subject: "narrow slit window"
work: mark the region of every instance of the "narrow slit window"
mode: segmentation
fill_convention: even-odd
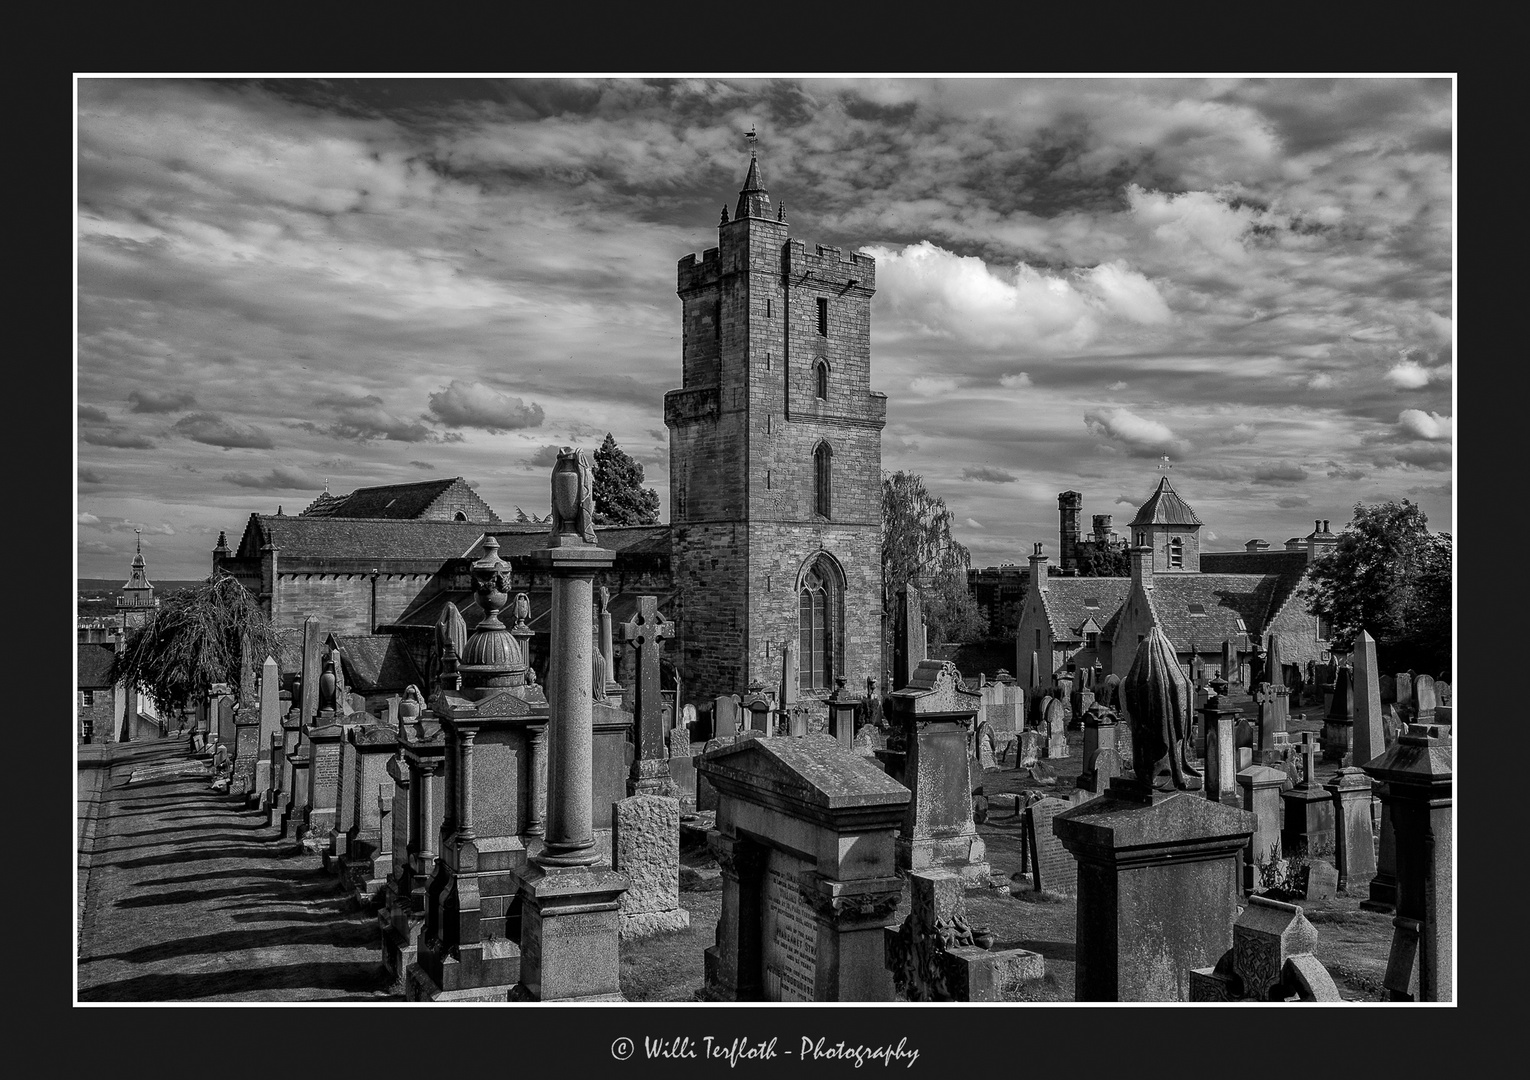
[[[816,513],[826,518],[831,517],[831,463],[832,453],[827,443],[820,442],[814,451],[814,463],[815,491],[814,507]]]
[[[818,313],[818,333],[822,336],[827,336],[828,330],[828,306],[829,302],[827,298],[821,297],[817,299]]]
[[[828,391],[828,364],[821,360],[815,366],[815,392],[817,399],[826,400]]]

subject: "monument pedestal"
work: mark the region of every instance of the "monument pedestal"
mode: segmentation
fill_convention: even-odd
[[[619,901],[630,883],[626,873],[593,867],[543,867],[533,863],[517,874],[517,892],[521,903],[520,976],[511,999],[533,1001],[620,1001],[618,937]]]
[[[1232,946],[1232,930],[1239,897],[1239,855],[1255,831],[1254,815],[1189,792],[1157,793],[1135,779],[1117,778],[1104,795],[1055,816],[1054,832],[1078,862],[1075,995],[1077,1001],[1188,1001],[1190,970],[1213,965]]]
[[[1298,786],[1281,794],[1283,806],[1282,849],[1287,855],[1298,853],[1308,856],[1332,854],[1335,844],[1335,820],[1333,798],[1324,788]]]

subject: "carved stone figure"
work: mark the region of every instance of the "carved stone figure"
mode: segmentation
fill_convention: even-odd
[[[1189,766],[1185,747],[1191,694],[1188,681],[1180,667],[1172,643],[1156,625],[1139,646],[1131,668],[1121,687],[1129,716],[1132,734],[1132,766],[1137,780],[1163,791],[1200,790],[1200,774]]]
[[[552,472],[552,486],[551,533],[554,538],[566,535],[576,535],[587,544],[595,545],[593,491],[593,467],[589,456],[584,450],[564,446],[560,451]]]

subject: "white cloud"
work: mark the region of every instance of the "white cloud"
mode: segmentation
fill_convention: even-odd
[[[1189,443],[1175,434],[1168,426],[1158,421],[1139,416],[1123,408],[1086,411],[1084,422],[1090,431],[1119,445],[1134,457],[1154,457],[1167,453],[1176,456],[1183,456],[1189,451]]]
[[[1318,390],[1323,390],[1332,388],[1335,382],[1332,376],[1326,373],[1320,373],[1313,376],[1306,382],[1309,389]]]
[[[1416,389],[1427,385],[1434,376],[1434,372],[1415,361],[1410,360],[1394,365],[1385,374],[1385,378],[1395,386],[1405,389]]]
[[[964,523],[967,527],[981,530],[985,528],[981,523],[970,517],[964,519]]]
[[[1452,439],[1453,418],[1435,413],[1414,409],[1406,409],[1399,414],[1398,421],[1403,430],[1416,437],[1432,441],[1442,441]]]
[[[534,402],[528,404],[521,398],[503,393],[481,382],[454,380],[440,391],[429,395],[429,412],[450,426],[480,427],[495,433],[508,430],[540,426],[544,418],[543,410]]]
[[[1014,389],[1032,386],[1032,381],[1028,373],[1024,372],[1014,374],[1007,374],[1000,377],[1000,384],[1005,388]]]
[[[1170,321],[1171,312],[1155,286],[1143,275],[1128,268],[1123,261],[1099,264],[1088,272],[1085,279],[1107,309],[1132,322],[1144,324],[1160,324]]]
[[[1107,385],[1107,390],[1117,392],[1127,389],[1128,385],[1125,381],[1117,381]]]
[[[100,524],[100,518],[88,512],[81,512],[77,517],[77,523],[84,525],[95,525]]]
[[[1196,248],[1228,262],[1242,262],[1248,257],[1242,239],[1260,215],[1249,206],[1234,209],[1216,195],[1205,191],[1188,191],[1178,195],[1145,190],[1136,184],[1129,184],[1126,192],[1131,211],[1139,221],[1151,229],[1153,236],[1169,245],[1184,248]]]

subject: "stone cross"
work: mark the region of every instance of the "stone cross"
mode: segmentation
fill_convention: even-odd
[[[1316,757],[1320,749],[1311,731],[1300,732],[1300,749],[1303,762],[1302,787],[1308,789],[1316,789]]]
[[[636,727],[635,740],[636,748],[628,784],[630,793],[662,795],[668,775],[662,716],[664,704],[660,684],[660,649],[662,641],[673,636],[673,626],[658,611],[656,596],[646,595],[637,598],[637,610],[632,619],[621,625],[621,641],[637,651],[635,700],[633,706]]]

